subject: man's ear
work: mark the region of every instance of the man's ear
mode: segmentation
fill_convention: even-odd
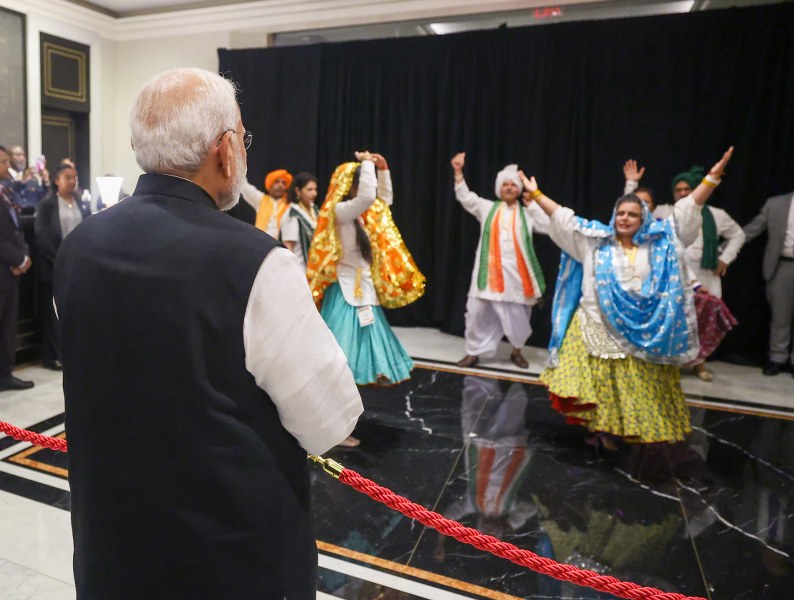
[[[230,147],[230,140],[231,136],[227,135],[222,139],[220,144],[217,149],[219,165],[224,174],[227,178],[231,178],[232,174],[232,166],[231,168],[232,155]]]

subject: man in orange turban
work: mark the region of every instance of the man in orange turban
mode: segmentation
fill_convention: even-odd
[[[292,182],[293,177],[289,172],[283,169],[278,169],[267,174],[264,181],[266,193],[261,196],[258,207],[255,226],[278,239],[282,217],[286,214],[289,204],[286,193]]]

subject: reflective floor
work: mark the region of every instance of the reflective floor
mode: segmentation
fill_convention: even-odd
[[[794,413],[794,378],[789,374],[757,380],[768,388],[743,399],[728,397],[755,375],[717,364],[711,366],[718,376],[710,394],[698,393],[689,377],[683,381],[692,405],[693,434],[686,443],[675,445],[620,446],[616,452],[590,445],[583,429],[567,426],[549,406],[544,389],[531,376],[542,351],[526,350],[533,358],[528,374],[496,360],[475,372],[460,372],[450,366],[463,341],[434,332],[397,330],[410,353],[426,360],[409,381],[390,388],[362,388],[365,411],[356,432],[363,442],[358,450],[337,449],[327,454],[363,476],[449,518],[546,557],[662,590],[715,599],[789,599],[794,597]],[[375,599],[380,598],[609,598],[613,597],[559,581],[446,538],[339,482],[313,464],[311,468],[320,562],[319,598]],[[0,438],[0,599],[55,600],[74,598],[68,512],[69,498],[64,456]],[[0,394],[0,419],[56,435],[64,430],[59,375],[33,366],[23,372],[38,383],[33,391]]]

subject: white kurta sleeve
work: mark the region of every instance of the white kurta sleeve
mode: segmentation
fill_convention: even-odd
[[[536,202],[532,201],[528,206],[524,208],[530,215],[533,223],[533,233],[539,233],[548,235],[551,223],[550,218]]]
[[[479,197],[475,193],[470,191],[464,179],[456,183],[454,189],[457,201],[461,204],[466,211],[475,216],[478,220],[482,220],[491,208],[493,204],[492,201]]]
[[[393,190],[391,176],[389,170],[377,170],[377,197],[379,198],[389,206],[391,206],[393,202]]]
[[[639,182],[637,181],[626,179],[624,186],[624,195],[633,194],[635,190],[639,188]]]
[[[374,163],[368,160],[361,163],[361,169],[359,179],[359,186],[357,196],[349,201],[339,202],[336,206],[335,211],[336,219],[340,222],[352,222],[374,204],[376,197],[377,180],[376,179]]]
[[[726,240],[718,259],[726,264],[730,264],[734,261],[743,245],[746,237],[742,228],[724,211],[720,211],[717,224],[718,235]],[[712,211],[714,212],[716,217],[716,211]]]
[[[702,207],[695,202],[691,194],[675,202],[673,206],[673,216],[676,233],[684,246],[688,246],[696,241],[702,225]]]
[[[344,354],[314,305],[305,276],[296,257],[284,248],[276,248],[270,252],[262,264],[253,285],[245,314],[243,332],[247,369],[254,377],[258,386],[270,395],[276,407],[282,424],[297,440],[304,449],[313,454],[321,454],[345,439],[352,431],[363,410],[362,402]]]
[[[575,230],[575,214],[572,209],[560,206],[552,214],[550,220],[549,235],[554,242],[565,252],[579,262],[583,262],[588,249],[588,238],[579,232]]]
[[[244,201],[250,205],[254,210],[258,210],[261,199],[264,193],[248,182],[246,180],[241,189],[241,195]]]

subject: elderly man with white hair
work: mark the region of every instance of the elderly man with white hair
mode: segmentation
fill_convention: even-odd
[[[532,333],[530,322],[532,308],[545,291],[545,282],[532,242],[533,232],[548,233],[549,217],[531,200],[525,205],[521,199],[523,185],[516,164],[509,165],[497,174],[495,186],[496,202],[482,198],[469,190],[463,175],[466,153],[457,153],[451,161],[455,180],[455,194],[464,209],[478,219],[481,228],[466,308],[466,327],[465,332],[466,356],[456,364],[466,369],[475,366],[481,357],[495,356],[501,338],[506,336],[512,347],[510,359],[518,368],[526,369],[529,365],[520,351]]]
[[[107,210],[87,218],[63,240],[54,266],[54,296],[59,316],[68,438],[75,581],[78,600],[278,598],[307,599],[316,597],[317,550],[312,527],[307,451],[319,455],[348,437],[364,408],[343,352],[315,309],[302,268],[295,256],[262,231],[222,213],[237,202],[246,173],[246,150],[253,137],[243,126],[233,84],[214,73],[196,69],[178,69],[155,76],[139,91],[130,111],[131,141],[142,174],[133,195]]]

